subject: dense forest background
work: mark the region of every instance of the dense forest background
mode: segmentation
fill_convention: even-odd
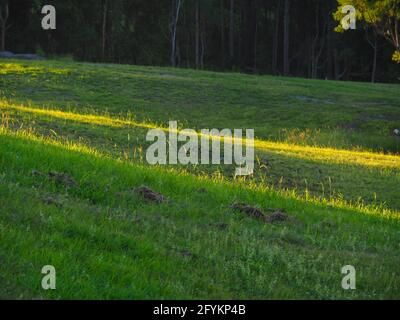
[[[20,53],[36,53],[50,55],[68,55],[77,60],[145,65],[170,66],[215,70],[229,70],[260,74],[272,74],[324,79],[395,82],[399,82],[400,66],[392,61],[393,48],[386,40],[360,25],[357,29],[339,33],[334,30],[338,23],[332,16],[338,7],[337,0],[45,0],[0,0],[0,5],[9,4],[7,20],[1,28],[4,33],[4,50]],[[57,12],[57,30],[44,31],[41,26],[41,8],[47,4],[55,5]],[[4,9],[2,15],[4,21],[5,13]]]

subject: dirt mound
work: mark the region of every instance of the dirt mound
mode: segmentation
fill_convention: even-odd
[[[221,230],[225,230],[229,228],[229,225],[226,223],[217,223],[216,222],[215,227]]]
[[[57,207],[61,207],[62,205],[60,201],[54,197],[52,196],[47,196],[42,199],[45,204],[50,206],[51,205],[55,205]]]
[[[184,257],[187,258],[191,258],[195,256],[188,250],[182,250],[181,252],[180,250],[180,254]]]
[[[239,211],[243,213],[244,213],[250,217],[260,219],[265,219],[266,217],[266,215],[260,210],[256,208],[246,204],[240,204],[234,204],[232,207],[232,209]]]
[[[61,173],[54,171],[50,172],[49,171],[48,177],[49,179],[54,181],[58,184],[62,184],[67,186],[70,187],[77,187],[78,184],[77,183],[74,178],[69,175],[65,173]]]
[[[266,222],[272,223],[277,222],[285,222],[291,220],[291,218],[285,213],[279,209],[278,210],[266,216]]]
[[[161,194],[156,192],[145,186],[142,186],[135,189],[134,188],[134,192],[140,195],[146,200],[150,202],[157,203],[163,203],[167,201],[167,198]]]
[[[33,175],[31,176],[37,177],[44,176],[44,174],[39,171],[35,169],[33,169],[31,173]]]
[[[201,188],[196,191],[201,194],[205,194],[208,193],[207,189],[203,188]]]
[[[229,228],[229,224],[223,222],[219,222],[217,223],[213,223],[206,225],[211,228],[215,228],[219,230],[222,230],[223,231],[228,229]]]
[[[243,213],[250,217],[257,219],[266,223],[284,222],[291,221],[294,219],[288,215],[281,209],[268,209],[272,213],[267,214],[265,213],[259,209],[246,204],[234,204],[231,208],[235,210]]]
[[[57,183],[57,184],[61,184],[70,187],[76,187],[79,185],[78,184],[74,178],[66,173],[61,173],[54,171],[49,172],[47,175],[39,171],[40,170],[33,169],[31,173],[33,177],[45,177]]]

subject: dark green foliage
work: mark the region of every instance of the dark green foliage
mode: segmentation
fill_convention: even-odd
[[[176,0],[84,0],[21,1],[10,1],[10,27],[6,35],[6,49],[17,52],[43,52],[48,55],[71,55],[78,60],[136,64],[143,65],[170,65],[172,11]],[[177,27],[176,52],[176,64],[180,67],[202,68],[224,70],[239,70],[251,73],[274,73],[283,74],[284,61],[284,18],[283,1],[235,0],[232,15],[229,0],[200,0],[199,5],[199,18],[196,24],[196,0],[184,0],[181,7]],[[290,1],[289,22],[289,75],[326,79],[370,81],[372,72],[374,51],[366,39],[366,31],[362,28],[342,34],[335,33],[334,29],[337,24],[332,15],[337,9],[337,1],[304,0],[300,1]],[[380,39],[375,80],[390,82],[398,81],[400,66],[390,62],[393,50]],[[57,30],[44,32],[41,28],[41,7],[45,4],[53,4],[57,10]]]

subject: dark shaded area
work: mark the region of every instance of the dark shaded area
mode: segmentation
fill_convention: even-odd
[[[5,50],[17,53],[36,53],[40,55],[68,55],[77,60],[148,65],[173,65],[184,67],[227,71],[232,70],[260,74],[286,74],[294,76],[323,79],[371,81],[374,67],[374,49],[370,46],[371,35],[361,27],[356,30],[338,34],[333,30],[337,24],[331,17],[337,6],[336,0],[306,0],[302,1],[290,0],[170,0],[166,1],[152,0],[47,0],[0,0],[0,6],[9,5],[8,27],[5,37]],[[390,60],[394,49],[383,38],[377,38],[378,45],[375,81],[398,82],[400,67]],[[45,5],[54,5],[57,10],[57,30],[43,31],[41,25],[42,18],[41,9]],[[173,20],[177,15],[176,40],[172,40]],[[171,57],[172,46],[175,53]]]

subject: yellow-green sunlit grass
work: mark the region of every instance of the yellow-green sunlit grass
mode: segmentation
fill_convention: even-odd
[[[400,168],[400,156],[366,151],[348,150],[311,146],[305,146],[281,142],[267,141],[255,139],[254,145],[257,149],[286,155],[297,158],[314,160],[335,163],[353,164],[367,166],[386,168]],[[155,124],[139,122],[123,119],[114,118],[109,116],[88,114],[81,114],[58,110],[34,108],[20,105],[11,104],[4,101],[0,101],[0,109],[11,109],[36,114],[49,116],[57,118],[98,125],[116,127],[138,127],[148,129],[153,129],[158,128],[167,131],[179,132],[176,130],[171,130],[165,127],[159,127]],[[218,139],[222,138],[205,134],[206,138]],[[245,145],[252,143],[243,138],[243,142]],[[200,131],[197,135],[201,136]],[[227,141],[231,140],[228,137]]]
[[[19,105],[13,105],[5,102],[0,100],[0,109],[12,109],[21,111],[40,115],[44,115],[56,118],[91,124],[103,126],[118,127],[128,126],[135,127],[139,127],[143,128],[152,129],[156,128],[156,126],[151,124],[139,123],[134,121],[128,120],[118,119],[105,116],[95,115],[88,114],[88,115],[69,112],[59,110],[43,109],[35,108]]]
[[[41,74],[45,74],[66,75],[70,73],[71,72],[67,69],[55,68],[48,67],[32,66],[24,66],[19,63],[5,63],[0,65],[0,75],[15,74],[24,74],[34,76]]]
[[[307,146],[302,146],[293,144],[256,140],[255,143],[256,147],[262,149],[286,154],[297,158],[318,160],[335,163],[354,164],[368,166],[387,168],[400,168],[400,156],[373,152],[348,150]]]
[[[143,67],[77,63],[70,61],[20,61],[11,66],[8,60],[0,63],[0,137],[0,298],[41,299],[383,299],[399,299],[400,278],[398,271],[400,257],[399,140],[390,133],[397,124],[399,99],[397,86],[344,83],[273,77],[252,77],[245,75]],[[145,161],[144,153],[150,143],[145,138],[148,131],[159,127],[168,133],[168,120],[177,121],[179,128],[212,129],[255,128],[256,165],[252,177],[234,177],[235,165],[151,166]],[[278,212],[289,218],[285,221],[265,221],[233,209],[236,203],[247,204],[269,214]],[[49,263],[57,269],[57,290],[41,291],[41,268]],[[351,264],[357,269],[357,290],[343,291],[341,267]],[[164,195],[168,200],[161,203],[147,201],[136,191],[142,185]],[[305,139],[297,132],[307,132]],[[65,71],[51,73],[52,68]]]
[[[69,141],[65,142],[60,142],[52,139],[48,137],[39,136],[35,134],[28,130],[23,130],[23,129],[16,131],[12,131],[7,128],[3,126],[0,126],[0,135],[6,137],[16,137],[22,139],[29,140],[33,142],[39,142],[59,147],[65,148],[66,150],[79,152],[90,155],[98,157],[106,157],[97,150],[86,145],[73,142]]]
[[[16,133],[3,129],[0,133],[0,228],[1,234],[0,297],[18,297],[26,299],[171,299],[175,298],[276,299],[303,299],[396,298],[400,279],[396,273],[398,266],[399,221],[394,214],[369,208],[356,208],[343,204],[323,204],[299,199],[256,186],[208,179],[164,169],[130,164],[104,157],[92,150],[75,144],[67,145],[22,132]],[[264,224],[229,208],[234,202],[244,202],[266,208],[281,208],[295,220],[290,223]],[[145,202],[129,190],[144,183],[167,196],[171,201],[160,205]],[[360,285],[357,290],[345,291],[340,286],[341,267],[350,263],[358,268]],[[57,271],[57,290],[40,290],[42,265],[53,264]],[[52,171],[65,172],[76,179],[78,187],[70,188],[50,182],[45,174]],[[33,175],[32,170],[43,173]]]
[[[39,136],[29,131],[25,130],[12,131],[3,126],[0,126],[0,136],[9,137],[14,137],[64,149],[65,151],[78,152],[99,158],[109,159],[111,161],[121,162],[141,169],[152,170],[161,174],[171,174],[179,176],[191,176],[188,172],[183,170],[177,169],[173,167],[155,166],[150,167],[142,164],[131,164],[113,159],[107,155],[100,152],[97,149],[88,147],[87,145],[70,141],[64,142],[57,141],[48,137]],[[319,207],[329,206],[346,210],[351,210],[358,213],[400,220],[400,212],[388,209],[380,206],[372,205],[366,205],[361,202],[350,202],[340,199],[321,199],[316,197],[308,196],[306,202],[310,204]],[[304,201],[304,197],[298,196],[295,192],[287,190],[276,190],[267,186],[259,184],[253,181],[246,181],[239,178],[234,181],[230,181],[219,175],[212,177],[205,175],[200,175],[195,178],[201,181],[208,183],[219,183],[234,188],[238,187],[245,190],[251,190],[257,192],[272,194],[291,201]]]

